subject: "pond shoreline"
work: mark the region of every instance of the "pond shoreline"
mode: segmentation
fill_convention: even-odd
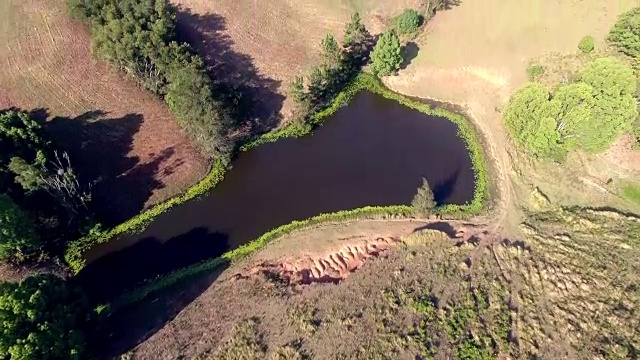
[[[366,90],[428,115],[444,117],[457,125],[458,135],[464,142],[470,156],[475,177],[475,185],[473,201],[465,205],[446,205],[439,208],[437,212],[439,216],[458,217],[467,217],[481,213],[488,198],[487,169],[481,144],[477,131],[469,119],[463,115],[450,110],[451,104],[444,104],[446,109],[435,107],[432,100],[429,104],[393,92],[385,87],[378,79],[368,74],[361,74],[338,95],[331,106],[314,117],[314,127],[321,125],[325,117],[333,114],[340,108],[348,104],[361,90]],[[325,222],[334,222],[343,219],[390,217],[410,217],[411,208],[407,205],[396,206],[368,207],[319,215],[303,221],[297,221],[281,226],[238,248],[227,252],[222,256],[189,266],[184,269],[179,269],[152,281],[135,291],[130,292],[130,301],[138,301],[150,292],[176,282],[185,277],[215,268],[217,264],[242,258],[283,234]],[[82,254],[95,244],[107,242],[115,237],[123,234],[141,232],[157,216],[165,212],[174,206],[198,197],[215,187],[224,177],[226,167],[216,162],[211,173],[200,182],[180,196],[163,203],[107,232],[86,237],[69,246],[67,260],[74,260],[74,256],[82,260]],[[302,136],[311,132],[312,128],[303,133],[289,125],[265,134],[257,140],[242,147],[243,152],[262,143],[273,142],[281,138]],[[76,273],[85,265],[83,261],[80,266],[72,267]]]

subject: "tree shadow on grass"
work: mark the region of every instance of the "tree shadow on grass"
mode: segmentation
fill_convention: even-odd
[[[402,49],[402,53],[403,61],[401,65],[400,66],[401,69],[406,69],[411,63],[413,59],[417,57],[418,54],[420,49],[419,47],[415,42],[411,41],[406,44]]]
[[[153,279],[159,274],[164,274],[209,259],[219,256],[229,249],[228,236],[200,227],[162,243],[153,238],[146,238],[123,250],[106,256],[88,265],[75,279],[87,294],[91,303],[95,306],[105,303],[110,303],[132,289],[144,287],[143,280]],[[148,295],[141,301],[124,307],[100,322],[99,326],[91,332],[89,342],[93,353],[101,358],[111,358],[129,350],[147,339],[171,320],[213,283],[229,263],[224,263],[212,271],[186,278],[173,285]]]
[[[215,85],[217,93],[225,95],[227,102],[232,101],[237,114],[253,133],[263,132],[277,126],[281,120],[280,114],[285,98],[281,93],[277,92],[282,82],[260,74],[249,55],[240,53],[234,50],[234,43],[230,36],[225,32],[227,27],[225,18],[219,15],[211,13],[205,14],[197,14],[186,8],[179,6],[177,10],[177,33],[179,40],[187,42],[203,57],[209,73]]]
[[[165,164],[174,153],[174,149],[169,147],[156,154],[150,154],[151,161],[141,164],[139,156],[129,155],[133,149],[133,138],[140,128],[143,118],[141,114],[130,114],[120,117],[109,117],[105,111],[96,110],[84,113],[76,117],[55,117],[46,122],[45,129],[55,141],[60,149],[68,152],[73,165],[85,183],[94,183],[92,191],[92,206],[100,221],[107,226],[112,226],[126,220],[139,213],[155,190],[164,186],[157,178],[159,170],[170,171],[180,164],[173,164],[169,168]]]

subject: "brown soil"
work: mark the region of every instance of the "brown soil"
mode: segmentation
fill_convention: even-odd
[[[35,111],[39,118],[48,118],[48,127],[62,147],[69,151],[74,165],[89,179],[103,179],[96,187],[98,207],[115,220],[122,220],[144,208],[176,194],[202,177],[208,169],[208,164],[198,153],[176,123],[162,100],[156,98],[122,75],[111,70],[107,64],[97,61],[91,55],[89,34],[84,25],[70,20],[66,10],[66,0],[32,0],[26,1],[6,0],[0,6],[0,64],[0,108],[15,107],[28,111]]]
[[[398,243],[401,239],[380,237],[369,241],[361,241],[354,244],[346,245],[339,249],[323,256],[306,258],[272,263],[262,263],[249,272],[253,274],[260,273],[271,278],[276,278],[289,284],[302,285],[309,285],[313,283],[338,283],[346,278],[353,272],[362,267],[369,258],[378,256]]]

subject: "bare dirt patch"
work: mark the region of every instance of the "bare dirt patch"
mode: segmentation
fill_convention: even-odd
[[[176,194],[202,177],[208,169],[208,165],[179,128],[163,101],[154,97],[121,75],[110,70],[107,64],[94,60],[91,54],[88,30],[81,24],[70,20],[66,10],[66,0],[35,0],[23,1],[7,0],[0,5],[0,107],[15,107],[36,113],[49,121],[48,129],[71,155],[73,164],[90,179],[102,179],[95,189],[98,206],[113,221],[124,220],[144,208]]]
[[[379,237],[374,239],[356,242],[345,246],[328,254],[322,256],[263,263],[250,271],[251,274],[261,273],[265,276],[294,285],[309,285],[313,283],[338,283],[346,278],[353,272],[362,267],[367,259],[378,256],[398,243],[401,239]]]

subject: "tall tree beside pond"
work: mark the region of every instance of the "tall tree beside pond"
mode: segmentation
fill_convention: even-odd
[[[362,21],[358,12],[355,12],[352,16],[350,22],[345,27],[342,43],[345,53],[345,59],[349,67],[354,68],[359,67],[366,57],[371,36]]]
[[[84,332],[88,319],[89,312],[86,297],[77,289],[72,289],[65,281],[52,275],[37,275],[28,278],[20,283],[0,282],[0,337],[0,358],[15,360],[81,360],[87,358]]]
[[[403,60],[402,55],[400,40],[394,31],[387,31],[380,36],[371,54],[371,69],[374,75],[379,76],[385,76],[393,74],[399,70]]]
[[[428,216],[432,214],[436,206],[436,203],[434,199],[434,195],[427,180],[424,178],[422,178],[422,183],[414,197],[411,204],[414,214],[421,216]]]
[[[22,210],[6,195],[0,193],[0,260],[7,261],[14,263],[19,263],[23,262],[39,251],[42,244],[40,238],[36,233],[34,224]]]

